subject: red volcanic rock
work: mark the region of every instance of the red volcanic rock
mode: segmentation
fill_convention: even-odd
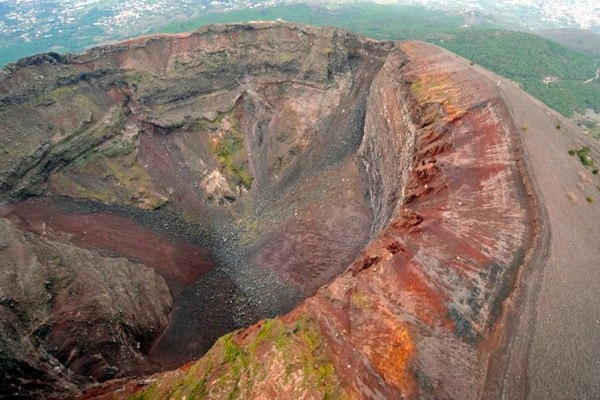
[[[184,243],[177,243],[169,237],[144,228],[131,219],[121,215],[97,212],[93,213],[64,213],[49,201],[29,200],[5,208],[8,217],[13,219],[24,228],[54,240],[63,239],[68,235],[71,243],[83,248],[102,250],[109,254],[116,254],[149,266],[163,276],[174,291],[191,284],[202,274],[210,270],[213,265],[208,250]]]

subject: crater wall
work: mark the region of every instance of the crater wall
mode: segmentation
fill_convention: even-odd
[[[0,194],[4,229],[13,232],[2,250],[9,260],[32,260],[38,249],[53,249],[72,271],[59,275],[53,261],[28,263],[32,268],[20,271],[18,261],[6,264],[0,316],[6,321],[22,321],[17,334],[2,324],[2,338],[15,349],[0,366],[11,377],[0,390],[7,393],[46,396],[79,394],[93,382],[108,381],[85,392],[87,397],[124,398],[138,392],[161,399],[168,395],[251,398],[421,398],[480,398],[499,330],[498,322],[532,240],[535,207],[520,160],[516,129],[494,83],[475,72],[468,62],[429,44],[377,42],[335,28],[316,28],[284,23],[256,23],[207,27],[191,34],[143,38],[90,50],[82,55],[41,54],[5,68],[0,79],[0,152]],[[37,275],[71,283],[63,274],[98,281],[94,291],[74,290],[65,282],[57,293],[48,291],[42,314],[27,305],[32,293],[10,293],[8,282],[26,282]],[[112,380],[182,366],[144,379]],[[62,372],[45,381],[54,367]]]

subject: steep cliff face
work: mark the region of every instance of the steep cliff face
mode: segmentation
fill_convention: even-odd
[[[72,395],[86,388],[85,398],[318,398],[480,398],[501,367],[488,368],[506,341],[506,332],[520,276],[539,256],[544,228],[540,221],[543,209],[522,156],[520,130],[496,81],[468,62],[424,42],[380,43],[341,30],[277,23],[207,27],[191,34],[144,38],[91,50],[80,56],[43,55],[24,60],[3,70],[0,84],[1,150],[8,156],[0,159],[2,209],[6,274],[1,279],[2,340],[8,352],[0,366],[10,378],[1,391],[21,394]],[[88,383],[157,371],[174,369],[144,378],[111,380],[98,387]],[[25,256],[29,267],[18,268]],[[90,281],[91,290],[79,290]]]
[[[20,386],[26,387],[29,396],[39,397],[70,394],[80,385],[97,380],[103,381],[119,375],[156,370],[143,356],[166,325],[172,299],[164,279],[146,266],[133,263],[124,258],[106,258],[94,252],[67,245],[32,233],[20,231],[10,220],[0,219],[1,240],[0,275],[1,306],[0,311],[0,336],[2,343],[0,368],[4,371],[0,391],[7,394],[17,391]]]

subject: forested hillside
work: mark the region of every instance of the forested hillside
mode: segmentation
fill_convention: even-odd
[[[591,57],[572,50],[553,42],[528,33],[496,30],[462,30],[449,33],[438,33],[425,37],[425,39],[446,48],[520,84],[525,90],[562,114],[569,117],[576,112],[584,113],[589,107],[600,113],[600,79],[595,78],[598,65]]]

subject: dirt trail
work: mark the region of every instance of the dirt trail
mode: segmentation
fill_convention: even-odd
[[[579,158],[568,154],[569,149],[578,149],[588,144],[592,149],[592,158],[598,163],[598,144],[584,134],[570,121],[544,106],[524,93],[514,84],[485,72],[494,79],[500,79],[499,91],[514,114],[515,123],[521,128],[524,155],[539,192],[541,226],[547,225],[530,270],[526,272],[519,288],[523,307],[514,328],[508,333],[514,336],[507,350],[508,364],[499,394],[501,398],[555,399],[600,397],[600,377],[597,373],[600,362],[600,271],[597,267],[597,261],[600,257],[600,235],[599,178],[581,164]]]

